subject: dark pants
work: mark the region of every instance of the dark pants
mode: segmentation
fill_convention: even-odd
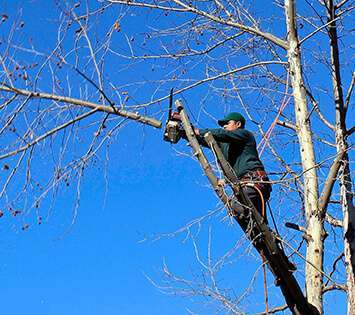
[[[253,218],[252,213],[251,207],[254,207],[263,219],[266,224],[268,224],[266,213],[266,202],[270,195],[270,189],[264,190],[259,189],[259,191],[250,186],[246,186],[242,188],[244,197],[246,197],[247,201],[240,197],[236,198],[233,198],[232,202],[233,216],[238,222],[240,226],[249,238],[253,243],[256,249],[264,256],[266,249],[261,240],[262,234],[261,229],[257,227],[256,222]],[[263,195],[263,200],[260,195],[260,191]]]
[[[265,208],[265,204],[267,200],[264,196],[264,204],[259,192],[252,187],[242,187],[244,195],[248,198],[259,213],[262,217],[266,218]],[[233,203],[233,209],[236,213],[238,216],[246,218],[250,215],[250,211],[251,211],[250,207],[251,206],[246,203],[240,197],[238,200],[234,200]]]
[[[246,196],[255,208],[264,219],[267,223],[266,208],[266,203],[270,197],[271,187],[268,177],[264,171],[252,171],[247,174],[241,178],[242,182],[246,183],[242,187],[244,195]],[[235,215],[237,219],[244,220],[250,220],[251,206],[243,198],[239,198],[232,202],[232,208]]]
[[[245,233],[252,242],[258,252],[262,255],[263,259],[268,260],[275,253],[270,251],[270,250],[263,240],[263,233],[266,231],[261,227],[256,225],[255,220],[252,219],[250,205],[245,204],[240,196],[237,198],[233,198],[231,204],[234,216]],[[263,195],[264,202],[264,206],[259,191],[249,186],[245,186],[242,188],[245,196],[247,196],[248,202],[251,202],[256,209],[263,218],[265,223],[267,224],[266,209],[266,203],[270,196],[271,186],[269,183],[263,183],[259,178],[255,185]],[[274,239],[280,251],[278,254],[278,258],[283,260],[289,270],[295,271],[296,267],[289,260],[282,248],[280,241],[275,238]],[[270,269],[277,279],[278,278],[273,269]],[[265,212],[265,216],[262,212],[263,207]],[[264,180],[269,181],[266,176]]]

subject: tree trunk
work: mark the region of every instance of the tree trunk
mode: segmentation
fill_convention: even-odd
[[[330,53],[334,100],[336,116],[336,143],[338,152],[345,152],[340,168],[339,175],[341,202],[343,212],[344,242],[344,253],[347,276],[348,314],[355,314],[355,279],[354,275],[355,269],[355,211],[352,198],[352,187],[349,163],[349,157],[346,151],[349,148],[346,140],[346,115],[347,109],[344,100],[340,70],[340,59],[339,54],[337,28],[335,19],[337,17],[333,1],[327,0],[326,2],[328,22],[330,22],[328,30],[330,39]]]
[[[354,274],[355,270],[355,211],[352,198],[352,188],[350,172],[348,154],[344,158],[342,169],[341,168],[340,181],[341,197],[343,213],[344,217],[343,221],[344,233],[344,252],[345,262],[347,274],[347,283],[348,305],[348,315],[355,314],[355,278]]]
[[[313,143],[312,138],[310,124],[308,117],[307,101],[302,72],[301,58],[295,17],[295,4],[293,0],[285,0],[285,11],[288,33],[287,37],[289,46],[288,53],[288,57],[295,110],[296,123],[298,127],[298,137],[300,145],[300,152],[304,174],[304,206],[307,224],[307,234],[312,235],[312,240],[307,243],[307,250],[306,259],[312,264],[306,263],[306,291],[308,302],[317,308],[322,315],[323,309],[322,296],[323,278],[320,270],[323,270],[324,232],[323,223],[318,206],[318,185]]]

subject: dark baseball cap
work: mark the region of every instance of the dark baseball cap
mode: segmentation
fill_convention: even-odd
[[[244,128],[246,120],[245,119],[242,114],[241,114],[237,112],[231,112],[222,119],[220,120],[218,120],[218,124],[222,127],[230,121],[230,120],[239,121],[241,122],[241,127]]]

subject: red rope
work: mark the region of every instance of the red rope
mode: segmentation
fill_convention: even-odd
[[[265,315],[268,315],[269,313],[268,295],[267,281],[266,266],[266,260],[264,256],[262,255],[263,262],[263,266],[264,282],[264,286],[265,304]]]
[[[287,73],[286,86],[285,94],[280,107],[277,114],[275,119],[274,120],[258,145],[258,151],[260,146],[262,146],[262,147],[259,152],[259,156],[261,156],[265,148],[267,143],[271,136],[273,130],[276,125],[278,120],[280,116],[291,99],[291,97],[288,97],[287,101],[286,101],[289,84],[289,73]]]
[[[266,263],[267,261],[262,251],[261,254],[261,255],[263,263],[263,268],[264,282],[264,286],[265,306],[265,315],[267,315],[269,314],[268,295],[267,280],[266,267]],[[261,214],[265,221],[266,217],[266,213],[265,200],[261,190],[254,185],[249,185],[252,187],[257,191],[260,196],[261,201],[262,205]]]
[[[273,122],[268,129],[260,143],[258,144],[259,156],[261,156],[271,135],[273,130],[276,125],[279,118],[285,108],[291,99],[291,97],[289,97],[286,102],[283,102]],[[262,146],[262,147],[259,151],[259,147]]]

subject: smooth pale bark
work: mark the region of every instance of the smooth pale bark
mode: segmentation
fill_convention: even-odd
[[[343,214],[344,242],[344,255],[347,274],[348,313],[349,315],[355,314],[355,279],[354,275],[355,269],[355,211],[352,198],[352,185],[349,164],[349,157],[347,153],[348,145],[346,139],[346,107],[344,103],[344,97],[340,69],[340,62],[336,21],[336,11],[332,0],[327,0],[326,4],[328,20],[330,24],[328,28],[330,40],[330,54],[334,99],[336,118],[336,136],[337,152],[345,152],[342,159],[339,174],[340,191]]]
[[[300,152],[304,173],[303,177],[304,183],[304,206],[307,223],[307,234],[312,235],[312,241],[307,242],[307,250],[306,259],[312,264],[306,263],[306,291],[308,302],[316,307],[321,314],[323,311],[323,301],[322,297],[323,279],[321,272],[318,270],[323,270],[324,236],[324,230],[323,223],[318,206],[318,185],[314,150],[307,106],[306,92],[304,86],[304,82],[302,74],[301,56],[299,46],[299,41],[297,35],[297,29],[295,17],[295,4],[293,0],[285,0],[285,11],[288,34],[287,38],[289,46],[288,53],[288,57],[295,110],[296,124],[298,128],[297,133],[300,146]]]
[[[348,315],[352,315],[355,314],[355,275],[354,277],[355,269],[355,211],[353,202],[352,197],[352,189],[350,172],[349,165],[349,160],[347,155],[345,156],[340,176],[340,188],[342,204],[343,213],[344,217],[343,221],[344,235],[344,253],[345,263],[347,274],[347,283],[348,305]]]

